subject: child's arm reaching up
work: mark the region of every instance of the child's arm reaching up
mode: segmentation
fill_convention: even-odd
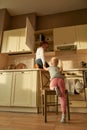
[[[43,66],[44,70],[48,71],[48,69],[44,64]]]

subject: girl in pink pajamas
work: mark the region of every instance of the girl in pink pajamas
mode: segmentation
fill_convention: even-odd
[[[50,89],[52,90],[56,90],[56,92],[58,95],[60,99],[61,107],[62,114],[61,121],[63,124],[66,120],[66,104],[65,91],[65,87],[64,78],[62,74],[61,73],[62,69],[62,65],[59,69],[58,64],[58,58],[56,57],[52,57],[51,60],[51,66],[47,68],[44,66],[44,69],[48,71],[49,71],[50,75]]]

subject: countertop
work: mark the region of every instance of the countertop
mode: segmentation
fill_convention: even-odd
[[[1,70],[0,71],[1,72],[18,72],[31,71],[46,71],[42,69],[32,68],[34,69],[7,69],[3,70],[5,69]],[[71,69],[65,69],[64,72],[71,71],[87,71],[87,68],[75,68]]]
[[[73,68],[71,69],[66,69],[63,71],[87,71],[87,68]]]
[[[32,71],[39,71],[41,69],[6,69],[4,70],[0,70],[0,72],[19,72]]]

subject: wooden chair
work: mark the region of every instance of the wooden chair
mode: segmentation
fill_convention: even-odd
[[[56,114],[58,114],[58,96],[56,95],[56,91],[54,90],[49,90],[45,89],[43,95],[42,94],[43,99],[42,97],[43,102],[42,100],[43,104],[43,111],[44,121],[47,122],[47,112],[48,114],[47,107],[50,106],[55,106],[56,108]],[[69,121],[70,119],[70,115],[69,102],[68,92],[66,89],[65,93],[66,95],[67,107],[66,105],[67,109],[67,115]],[[54,102],[48,102],[47,99],[48,96],[50,96],[53,95],[56,97]]]
[[[41,91],[41,95],[42,109],[45,123],[46,121],[47,123],[47,116],[48,110],[47,112],[47,107],[51,106],[55,106],[56,110],[57,111],[55,111],[57,115],[58,113],[58,96],[56,95],[56,91],[54,90],[50,90],[49,88],[50,78],[49,73],[45,72],[47,71],[41,70],[40,73],[40,79]],[[69,100],[68,91],[66,90],[65,92],[66,96],[67,106],[67,110],[68,120],[70,120],[70,113],[69,104]],[[54,96],[54,99],[56,100],[48,102],[47,98],[48,99],[47,97],[49,96]]]

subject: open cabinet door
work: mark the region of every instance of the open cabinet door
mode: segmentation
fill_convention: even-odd
[[[29,47],[32,52],[34,51],[34,47],[35,39],[34,34],[34,30],[29,20],[29,18],[26,18],[26,43],[28,47]]]

